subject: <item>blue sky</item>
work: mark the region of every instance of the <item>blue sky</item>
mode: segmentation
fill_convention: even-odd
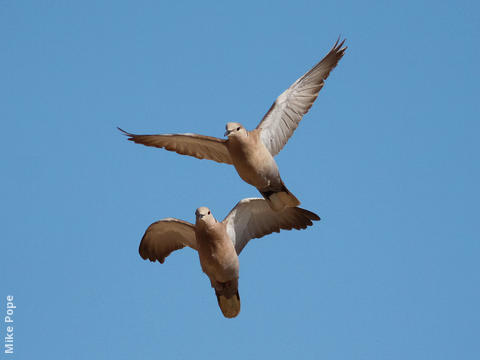
[[[55,1],[0,1],[0,117],[2,122],[1,163],[0,319],[6,314],[5,296],[15,297],[14,330],[16,359],[202,359],[224,357],[231,359],[479,359],[480,316],[478,203],[480,199],[479,122],[480,5],[475,1],[253,2]],[[236,320],[224,320],[194,251],[187,249],[170,256],[163,265],[143,261],[136,250],[147,225],[166,216],[194,221],[194,209],[205,204],[221,220],[241,198],[258,196],[256,190],[239,179],[232,167],[128,143],[115,126],[137,133],[193,132],[222,137],[226,121],[240,122],[252,130],[279,94],[327,53],[339,35],[347,38],[348,52],[332,73],[318,99],[277,159],[287,186],[302,202],[302,206],[321,215],[322,221],[306,231],[275,234],[250,243],[240,257],[240,291],[243,309]],[[200,171],[202,179],[191,177]]]

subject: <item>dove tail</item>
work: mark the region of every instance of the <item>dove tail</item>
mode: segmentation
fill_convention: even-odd
[[[288,207],[295,207],[300,205],[300,201],[287,189],[282,182],[282,189],[279,191],[260,191],[261,193],[267,201],[271,208],[275,211],[281,211]]]
[[[223,314],[227,318],[234,318],[239,314],[240,310],[240,299],[238,289],[238,278],[226,282],[222,282],[212,281],[212,286],[214,287],[217,298],[218,304]]]
[[[216,290],[216,293],[218,304],[223,314],[226,318],[233,318],[237,316],[239,314],[240,310],[240,299],[238,290],[233,296],[227,298],[225,295],[220,295]]]

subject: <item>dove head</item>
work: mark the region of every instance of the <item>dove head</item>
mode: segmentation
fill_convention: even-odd
[[[247,132],[245,128],[239,123],[230,122],[226,124],[226,131],[224,135],[229,137],[228,138],[243,136],[247,136]]]
[[[210,209],[206,207],[199,207],[196,211],[195,213],[196,217],[196,223],[199,223],[210,224],[217,222],[211,213]]]

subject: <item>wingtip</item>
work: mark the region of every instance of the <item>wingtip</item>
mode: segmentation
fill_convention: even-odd
[[[345,38],[341,41],[340,42],[342,35],[340,34],[337,39],[332,49],[333,50],[336,52],[341,52],[343,53],[348,47],[344,45],[347,39]]]
[[[117,128],[122,134],[123,135],[127,137],[127,140],[135,142],[134,138],[135,136],[135,134],[130,133],[124,130],[117,126]]]
[[[320,221],[321,219],[318,215],[308,210],[301,208],[297,208],[300,209],[302,212],[309,220],[314,221]]]
[[[130,136],[131,134],[129,133],[117,126],[117,128],[121,133],[122,131],[122,134],[126,136]]]
[[[315,221],[320,221],[321,219],[318,215],[312,212],[309,212],[310,218],[310,220]]]

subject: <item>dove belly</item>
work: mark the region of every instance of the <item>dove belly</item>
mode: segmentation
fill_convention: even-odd
[[[279,172],[276,162],[266,148],[259,147],[253,151],[239,151],[232,157],[232,161],[239,175],[243,180],[259,189],[269,188],[273,185],[281,183]]]
[[[239,261],[233,244],[226,233],[221,237],[211,238],[205,238],[198,233],[197,239],[199,239],[199,248],[198,250],[200,263],[203,271],[212,279],[218,282],[227,282],[238,278],[239,274]]]
[[[237,255],[229,251],[227,256],[224,251],[214,251],[210,251],[203,253],[199,252],[200,262],[202,269],[209,277],[217,282],[221,282],[224,283],[238,278],[239,274],[239,264]]]

